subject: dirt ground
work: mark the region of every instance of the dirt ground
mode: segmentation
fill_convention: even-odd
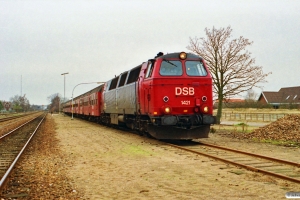
[[[242,169],[208,158],[187,153],[183,153],[178,150],[166,146],[159,141],[141,137],[135,134],[76,119],[72,120],[66,116],[49,114],[45,124],[37,137],[37,141],[31,145],[29,155],[25,156],[17,171],[10,182],[11,189],[6,192],[2,199],[12,199],[18,197],[18,199],[137,199],[227,199],[285,199],[286,192],[293,191],[300,191],[300,184],[296,184]],[[208,142],[250,151],[294,161],[300,161],[300,152],[299,148],[286,147],[229,138],[217,133],[210,134],[210,138],[201,140]]]

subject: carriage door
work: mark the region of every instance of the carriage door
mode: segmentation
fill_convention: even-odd
[[[153,62],[149,61],[148,63],[148,67],[147,67],[143,83],[143,97],[144,112],[147,113],[149,112],[150,97],[150,93],[151,83],[152,82],[150,78],[151,78],[153,70]]]

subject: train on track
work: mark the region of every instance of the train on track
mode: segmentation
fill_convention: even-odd
[[[137,131],[142,134],[147,134],[158,139],[189,139],[204,138],[208,137],[211,124],[215,123],[216,119],[213,115],[213,109],[212,78],[204,60],[195,54],[182,52],[166,54],[160,52],[153,58],[129,70],[124,72],[101,85],[71,100],[64,103],[63,108],[64,113],[106,125],[124,126]]]

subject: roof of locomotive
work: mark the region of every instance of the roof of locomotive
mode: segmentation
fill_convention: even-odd
[[[155,58],[155,59],[159,58],[168,59],[172,59],[179,58],[179,54],[183,52],[179,52],[171,53],[163,55],[162,51],[161,53],[160,51]],[[190,53],[186,53],[187,57],[186,59],[198,59],[202,60],[202,57],[199,56],[195,54]]]

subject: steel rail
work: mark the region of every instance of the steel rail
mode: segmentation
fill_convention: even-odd
[[[36,112],[32,112],[34,113],[30,113],[14,116],[2,118],[0,118],[0,122],[3,122],[8,121],[14,119],[16,119],[28,116],[32,114],[38,113]]]
[[[41,124],[46,116],[46,114],[44,114],[44,116],[37,126],[34,131],[29,138],[25,144],[16,157],[4,175],[1,179],[0,182],[0,191],[2,190],[4,186],[6,181],[13,169],[16,164],[26,148],[30,142],[31,140],[34,136]],[[22,126],[25,125],[24,123],[23,125],[17,128],[23,127]],[[26,123],[30,123],[29,122],[25,123],[28,124]],[[29,121],[31,122],[32,120]]]
[[[247,165],[246,165],[232,161],[219,157],[201,152],[193,150],[176,145],[168,143],[165,143],[168,145],[182,150],[190,152],[196,154],[211,158],[218,160],[237,166],[247,169],[251,171],[263,173],[268,175],[272,176],[286,180],[297,183],[300,183],[300,180],[290,177],[264,170]],[[256,156],[256,154],[252,154],[252,156]]]
[[[2,118],[1,117],[0,122],[10,121],[9,120],[20,118],[24,116],[13,116],[11,117]]]
[[[27,124],[39,117],[40,116],[38,116],[34,118],[25,123],[14,129],[4,135],[0,136],[0,141],[4,138],[9,135],[13,132],[17,130]]]
[[[300,163],[293,162],[272,157],[265,156],[258,154],[256,154],[248,152],[237,150],[225,147],[223,147],[211,144],[200,142],[200,144],[204,144],[203,145],[215,148],[229,151],[233,152],[247,155],[256,157],[266,159],[271,161],[278,162],[285,164],[288,164],[293,166],[300,167]]]

